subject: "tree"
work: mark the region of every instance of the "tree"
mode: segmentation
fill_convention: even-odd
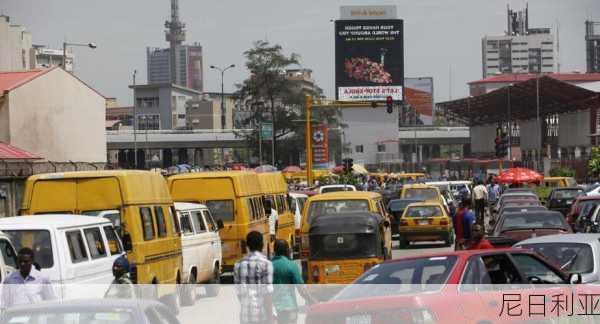
[[[253,43],[253,47],[243,53],[246,59],[245,64],[250,73],[249,77],[237,86],[236,96],[239,101],[249,112],[246,117],[241,120],[241,128],[252,129],[250,132],[236,134],[244,137],[249,147],[257,149],[260,136],[258,126],[265,122],[273,122],[273,129],[276,165],[278,156],[283,163],[290,156],[298,156],[298,152],[304,152],[304,125],[303,121],[305,117],[304,100],[305,93],[317,97],[322,97],[322,91],[316,84],[312,89],[299,87],[298,82],[288,79],[285,72],[290,66],[299,65],[300,59],[298,54],[293,53],[288,56],[284,54],[281,46],[277,44],[272,45],[267,41],[260,40]],[[316,118],[329,121],[335,116],[335,112],[316,113]],[[265,143],[261,160],[271,161],[266,153],[271,151],[268,139],[263,139]],[[287,164],[292,164],[289,160]]]
[[[588,167],[591,172],[592,172],[594,176],[598,176],[600,173],[600,147],[597,146],[592,148],[590,159],[588,163]]]

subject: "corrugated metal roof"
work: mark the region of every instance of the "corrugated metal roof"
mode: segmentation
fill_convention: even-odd
[[[10,72],[0,72],[0,95],[5,92],[10,91],[25,83],[38,77],[53,69],[37,69],[33,70],[22,71]]]
[[[468,84],[498,83],[512,83],[526,81],[530,79],[535,78],[539,76],[547,76],[552,78],[558,80],[565,82],[589,82],[600,81],[600,73],[577,73],[573,72],[571,73],[559,73],[535,74],[520,73],[512,74],[505,74],[494,76],[488,77],[480,80],[469,82]]]
[[[24,159],[41,159],[40,157],[36,156],[31,153],[26,151],[10,145],[2,142],[0,142],[0,160],[17,159],[23,160]]]

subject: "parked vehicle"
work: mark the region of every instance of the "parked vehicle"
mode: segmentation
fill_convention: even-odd
[[[496,217],[501,218],[504,213],[519,212],[524,213],[538,211],[545,211],[549,210],[544,206],[531,204],[532,205],[510,205],[510,202],[507,202],[504,206],[498,213]],[[491,219],[490,222],[492,225],[496,223],[495,219]]]
[[[575,200],[579,196],[585,196],[584,189],[577,187],[562,187],[560,188],[554,188],[551,192],[548,198],[546,205],[550,210],[554,210],[558,211],[562,213],[566,216]]]
[[[89,284],[109,284],[113,281],[112,267],[114,260],[124,254],[122,244],[111,222],[107,219],[90,216],[59,214],[51,215],[38,215],[23,217],[9,217],[0,219],[0,231],[9,237],[17,250],[27,246],[35,251],[34,260],[41,268],[41,272],[47,276],[51,283],[59,285],[74,284],[80,285]],[[72,292],[66,296],[61,296],[65,291],[57,288],[60,298],[73,298]],[[103,296],[103,291],[97,297]]]
[[[214,297],[218,295],[220,282],[222,259],[221,246],[221,242],[218,231],[224,226],[222,222],[216,223],[206,205],[176,202],[175,205],[177,216],[181,225],[182,250],[183,258],[183,282],[188,284],[184,286],[181,301],[182,305],[186,306],[193,305],[196,299],[196,284],[201,283],[205,283],[208,297]]]
[[[0,318],[0,323],[22,324],[31,323],[67,323],[72,324],[95,323],[119,323],[152,324],[158,323],[175,324],[180,323],[170,310],[157,301],[138,299],[80,299],[67,301],[64,300],[30,304],[12,307],[5,311]]]
[[[600,204],[600,196],[579,196],[572,205],[571,209],[567,215],[567,222],[571,225],[574,230],[576,230],[576,225],[578,218],[582,215],[587,215],[596,205]]]
[[[503,194],[516,193],[534,193],[534,189],[530,187],[517,187],[513,188],[508,188],[503,191]]]
[[[302,211],[307,200],[308,200],[309,196],[305,194],[301,193],[293,192],[289,192],[289,203],[290,209],[294,215],[295,229],[299,230],[301,226]]]
[[[318,188],[318,194],[343,191],[357,191],[356,187],[354,185],[340,184],[338,185],[325,185]]]
[[[554,211],[530,211],[525,212],[518,212],[504,213],[497,221],[492,231],[492,236],[509,238],[517,242],[533,237],[555,234],[561,234],[572,233],[571,229],[564,218],[561,213]]]
[[[419,199],[425,201],[432,202],[436,202],[443,203],[443,201],[440,190],[437,187],[428,185],[420,184],[410,184],[404,186],[400,194],[400,198],[409,199]]]
[[[496,213],[500,210],[506,201],[515,200],[531,200],[536,202],[540,202],[538,197],[535,193],[529,192],[513,192],[511,193],[506,193],[501,195],[496,204],[493,208],[493,212]]]
[[[520,249],[499,249],[449,252],[422,256],[413,256],[387,261],[367,271],[351,285],[347,286],[329,302],[311,305],[306,320],[306,324],[337,323],[391,323],[395,322],[410,323],[521,323],[525,320],[552,320],[557,316],[547,313],[543,316],[511,316],[504,311],[506,294],[519,294],[521,299],[528,301],[530,296],[537,295],[549,300],[553,295],[573,293],[573,289],[564,284],[580,283],[581,274],[567,274],[532,251]],[[531,284],[536,284],[537,289],[531,289]],[[543,284],[548,284],[548,289],[543,289]],[[566,320],[568,313],[562,314]]]
[[[399,226],[400,244],[400,248],[405,248],[409,246],[410,242],[419,241],[434,241],[441,240],[445,242],[447,247],[454,243],[454,233],[450,216],[447,213],[443,205],[439,203],[423,202],[419,203],[413,203],[407,206],[400,220]]]
[[[309,232],[310,250],[307,262],[310,273],[307,283],[318,284],[349,284],[371,267],[387,259],[391,259],[392,251],[392,244],[389,238],[390,222],[379,214],[366,212],[353,212],[339,215],[327,215],[319,216],[311,222]]]
[[[400,220],[407,206],[412,203],[423,202],[419,199],[392,199],[388,204],[387,209],[391,216],[391,221],[392,235],[399,235],[399,230]]]
[[[516,244],[514,247],[532,249],[549,260],[562,270],[569,273],[578,273],[582,274],[582,283],[596,283],[600,282],[600,234],[565,234],[561,235],[551,235],[533,238],[525,240]]]
[[[0,233],[0,282],[2,282],[6,276],[17,269],[18,265],[16,256],[17,256],[14,246],[11,241],[9,236],[1,232]]]
[[[275,225],[276,235],[276,239],[281,239],[287,241],[289,246],[293,246],[295,239],[294,240],[295,230],[295,224],[294,215],[290,209],[288,203],[287,194],[288,196],[288,187],[284,177],[280,172],[264,172],[262,173],[258,173],[258,178],[264,200],[267,200],[271,202],[271,207],[277,211],[278,218]],[[271,211],[269,210],[265,210],[265,215],[270,216]]]
[[[235,262],[242,258],[246,250],[246,244],[245,240],[248,233],[253,230],[263,233],[264,242],[269,242],[269,225],[262,199],[262,192],[256,173],[243,171],[226,171],[222,172],[209,172],[187,173],[172,176],[168,178],[168,187],[175,202],[189,202],[205,204],[209,209],[214,219],[223,222],[224,228],[219,232],[222,242],[223,272],[232,272]],[[270,255],[270,244],[265,244],[264,253]]]
[[[570,177],[545,177],[543,181],[543,185],[547,187],[555,188],[558,187],[573,187],[577,186],[577,184],[574,178]]]
[[[172,199],[163,176],[156,172],[133,170],[104,170],[42,174],[29,177],[25,187],[21,215],[50,214],[79,214],[100,215],[107,211],[115,227],[121,229],[119,233],[131,264],[132,280],[138,284],[161,284],[149,287],[145,294],[161,296],[166,304],[175,314],[179,312],[178,284],[182,282],[182,263],[180,229],[175,213]],[[119,211],[118,217],[114,214],[114,209]]]

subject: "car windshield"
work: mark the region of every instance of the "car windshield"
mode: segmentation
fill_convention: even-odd
[[[443,214],[441,208],[438,206],[416,206],[412,207],[409,207],[406,211],[405,213],[406,217],[415,218],[442,216]]]
[[[434,188],[407,188],[406,190],[403,198],[417,199],[424,200],[428,200],[437,199],[439,194],[438,195],[438,191]]]
[[[397,200],[390,202],[390,210],[394,211],[398,211],[403,210],[410,204],[415,202],[419,202],[421,200]]]
[[[345,213],[352,212],[369,212],[369,202],[365,199],[342,199],[340,200],[330,200],[314,201],[310,203],[309,210],[309,217],[308,221],[310,222],[315,217],[320,216],[326,214]]]
[[[372,233],[358,233],[356,234],[348,233],[340,234],[311,235],[309,241],[311,259],[348,259],[360,257],[373,257],[377,256],[378,252],[377,236]]]
[[[551,213],[551,214],[518,213],[517,213],[513,214],[505,214],[502,230],[523,229],[548,228],[565,228],[564,217],[560,214]]]
[[[2,320],[1,324],[15,324],[38,323],[61,323],[78,324],[91,323],[114,324],[134,323],[134,316],[132,311],[119,309],[117,308],[104,311],[96,312],[89,312],[84,309],[80,311],[55,312],[47,311],[49,312],[14,313],[10,313]]]
[[[585,193],[584,192],[581,188],[581,190],[559,190],[554,192],[553,198],[556,199],[573,199]]]
[[[548,259],[561,269],[570,273],[591,273],[593,270],[595,261],[590,244],[576,243],[561,242],[559,243],[533,243],[520,245],[520,247],[533,249]]]
[[[430,257],[398,261],[377,265],[357,279],[354,284],[348,286],[332,299],[335,300],[343,300],[370,297],[394,295],[418,292],[435,291],[440,289],[440,285],[445,284],[457,260],[457,256],[441,256],[439,257]]]

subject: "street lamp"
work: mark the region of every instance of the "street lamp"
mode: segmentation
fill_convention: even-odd
[[[88,47],[92,49],[96,49],[97,47],[97,45],[96,44],[91,42],[86,44],[80,43],[71,43],[63,42],[63,48],[62,65],[65,70],[66,70],[66,55],[67,47],[70,46],[75,46]]]
[[[225,126],[226,119],[225,115],[226,115],[225,111],[224,98],[224,72],[231,68],[235,67],[235,64],[232,64],[227,67],[223,69],[219,67],[212,65],[210,67],[211,69],[215,69],[221,72],[221,114],[222,112],[221,120],[221,124],[222,130],[224,130],[226,125]]]

